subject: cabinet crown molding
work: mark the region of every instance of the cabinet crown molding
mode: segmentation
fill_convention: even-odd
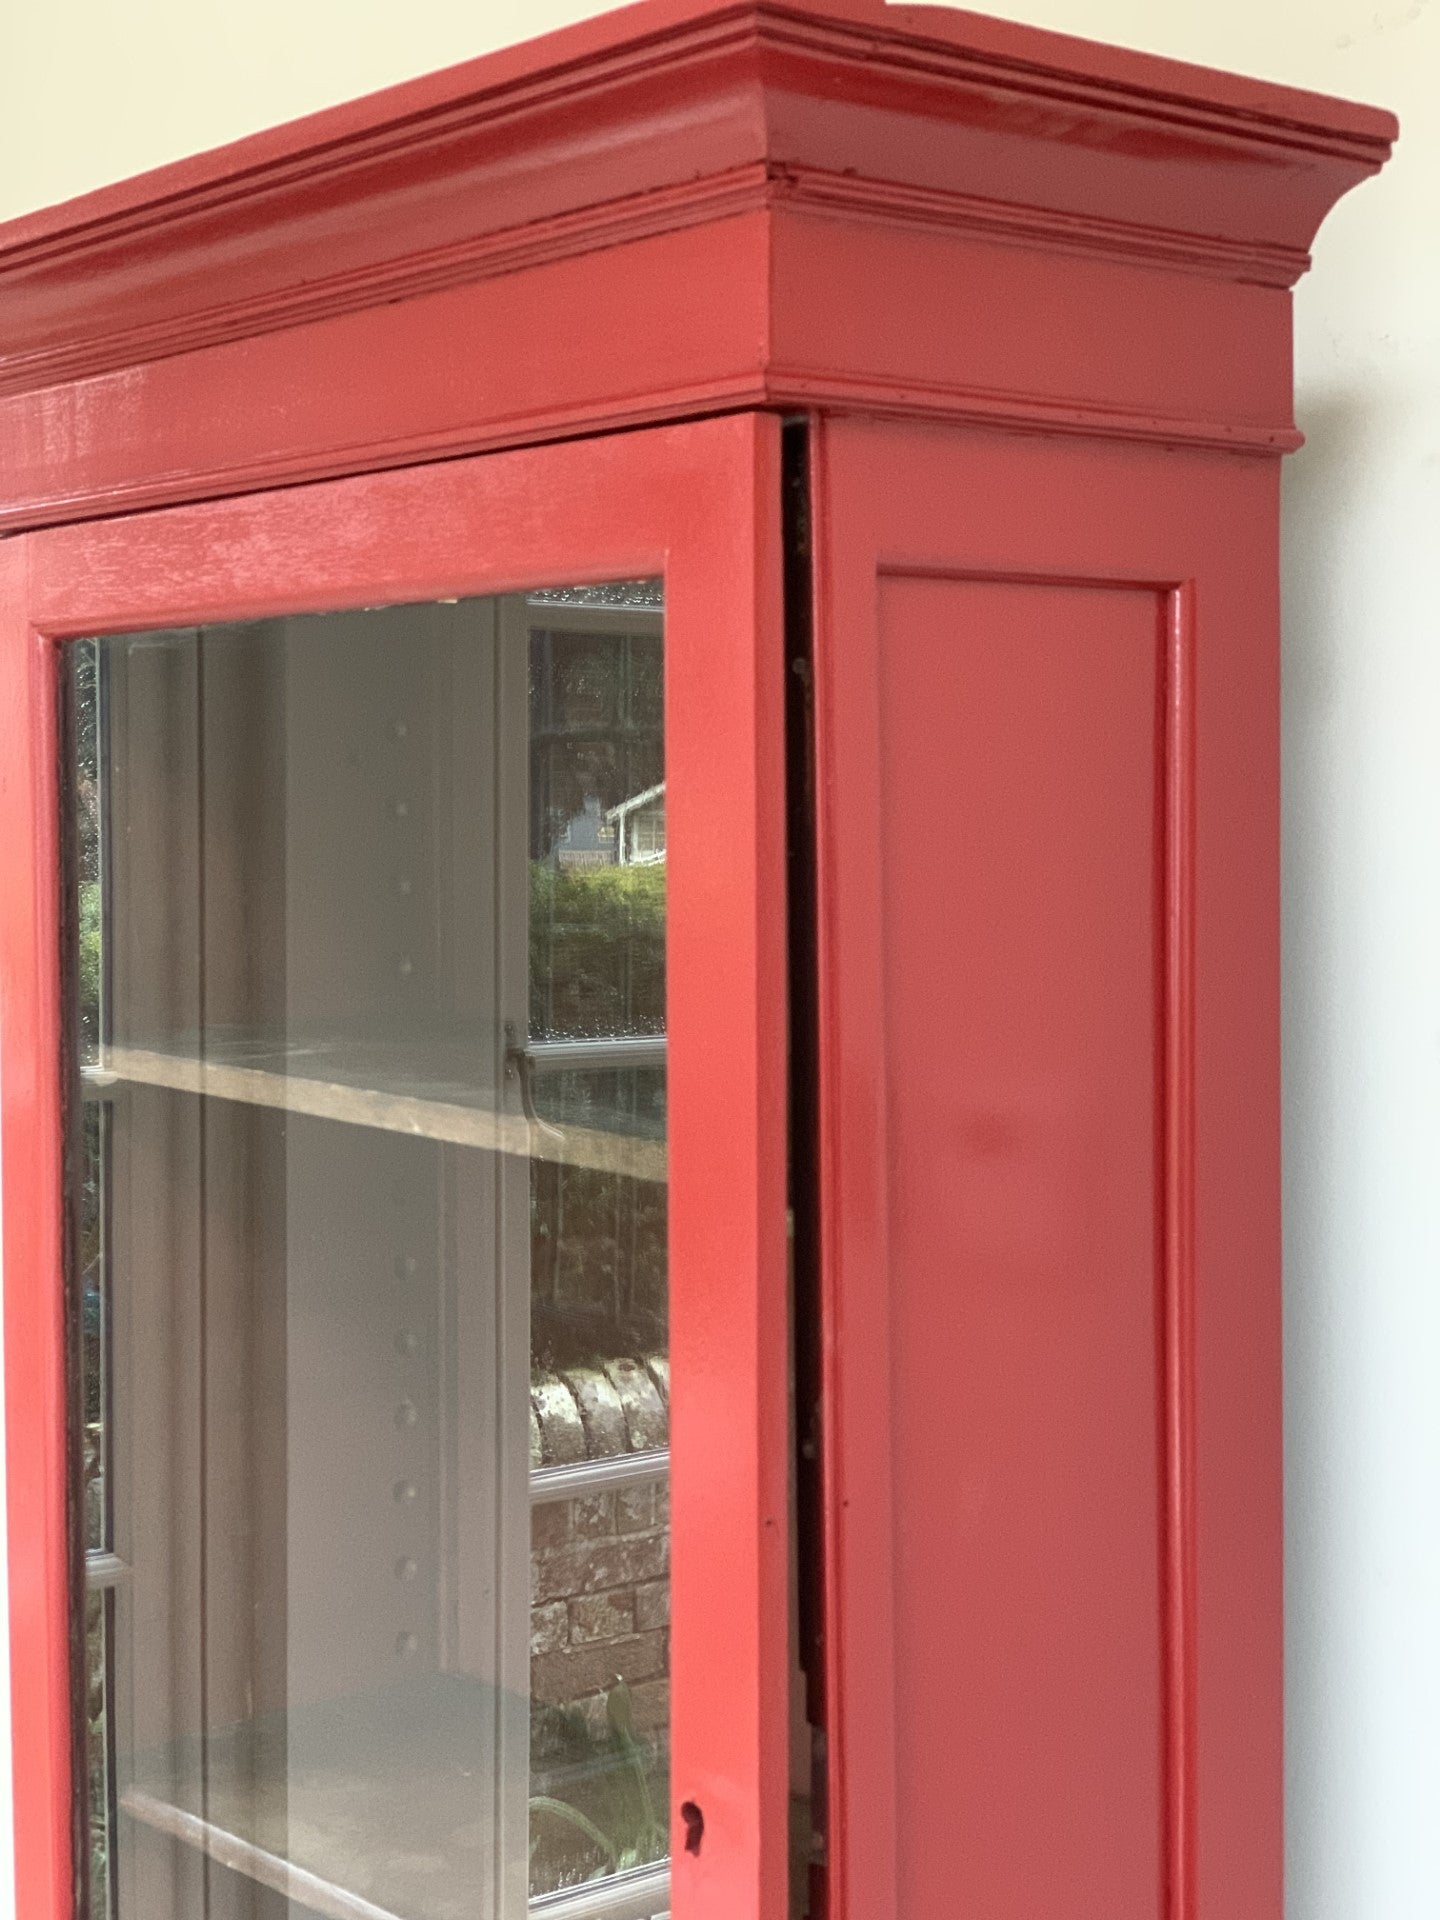
[[[647,1],[218,148],[0,226],[0,418],[21,460],[0,524],[80,510],[83,487],[45,468],[53,446],[103,434],[114,381],[169,362],[468,288],[467,322],[488,333],[496,282],[522,290],[567,261],[593,264],[585,303],[623,303],[638,248],[749,223],[764,239],[752,259],[746,345],[698,340],[643,392],[554,401],[507,391],[502,378],[471,406],[458,439],[443,442],[423,428],[266,470],[268,480],[658,418],[708,404],[833,404],[1131,433],[1271,451],[1296,443],[1285,396],[1162,400],[1065,375],[1026,391],[955,346],[922,367],[861,339],[837,362],[831,321],[855,296],[820,238],[841,229],[871,276],[907,271],[884,245],[932,261],[948,246],[952,271],[971,282],[1004,254],[1060,256],[1112,274],[1111,304],[1149,298],[1138,272],[1249,290],[1287,288],[1306,267],[1315,230],[1338,196],[1383,164],[1397,129],[1388,113],[958,11],[855,0]],[[172,448],[171,461],[224,487],[259,466]],[[697,255],[676,248],[670,272],[695,274]],[[945,280],[922,273],[910,296],[927,299]]]

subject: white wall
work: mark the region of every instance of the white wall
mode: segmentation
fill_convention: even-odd
[[[1440,1161],[1440,600],[1429,578],[1440,536],[1440,4],[1411,0],[1025,0],[993,9],[1038,23],[1383,104],[1399,111],[1404,131],[1395,162],[1330,217],[1298,299],[1298,413],[1310,442],[1288,465],[1286,502],[1285,793],[1289,1920],[1425,1920],[1440,1913]],[[582,0],[107,0],[8,0],[0,33],[0,217],[57,199],[155,163],[579,16]]]

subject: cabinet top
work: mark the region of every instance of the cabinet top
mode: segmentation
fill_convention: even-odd
[[[74,444],[74,407],[57,431],[54,395],[98,379],[455,289],[503,282],[514,305],[539,298],[534,270],[579,260],[640,261],[642,244],[688,235],[661,287],[683,272],[694,308],[707,280],[733,300],[733,267],[720,243],[746,215],[944,237],[1260,286],[1286,287],[1306,268],[1312,235],[1334,200],[1385,161],[1397,124],[1382,111],[959,11],[870,0],[642,0],[637,4],[200,154],[0,226],[0,408],[26,401],[20,491],[0,503],[0,524],[35,518],[57,439]],[[755,380],[697,349],[662,378],[687,405],[804,399],[779,383],[781,270],[758,292],[750,330],[769,344]],[[791,280],[822,305],[828,296],[814,248],[793,247]],[[564,428],[537,415],[511,439]],[[580,393],[568,429],[595,416]],[[458,445],[494,444],[493,424]]]

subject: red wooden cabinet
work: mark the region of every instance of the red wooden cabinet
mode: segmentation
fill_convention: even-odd
[[[860,1916],[1204,1920],[1281,1913],[1280,1425],[1277,1051],[1277,457],[1292,445],[1289,294],[1324,211],[1386,158],[1394,123],[1377,112],[933,8],[646,3],[0,228],[0,1035],[9,1576],[21,1920],[211,1920]]]

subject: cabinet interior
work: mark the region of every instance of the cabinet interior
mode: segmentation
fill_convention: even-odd
[[[665,1166],[663,615],[658,581],[111,637],[69,648],[76,1098],[71,1130],[77,1402],[86,1576],[92,1916],[445,1920],[538,1908],[639,1920],[664,1911],[668,1682]]]

